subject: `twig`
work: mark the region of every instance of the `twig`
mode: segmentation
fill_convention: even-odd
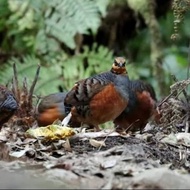
[[[18,83],[18,77],[16,76],[18,76],[17,72],[16,65],[17,64],[13,63],[13,93],[14,93],[16,98],[19,103],[20,99],[20,91]]]
[[[188,62],[187,75],[187,80],[189,78],[190,68],[190,40],[189,42],[188,55]]]
[[[26,97],[28,94],[28,92],[27,85],[28,87],[27,83],[27,79],[28,78],[24,77],[23,82],[23,92]]]
[[[188,103],[188,101],[189,101],[187,93],[185,89],[186,88],[182,89],[182,91]],[[179,82],[175,75],[171,74],[173,75],[171,75],[173,79],[175,82]]]
[[[24,77],[23,82],[22,92],[20,98],[20,102],[22,109],[28,117],[30,114],[29,113],[30,107],[26,106],[28,105],[27,98],[25,97],[28,97],[28,88],[26,87],[28,87],[27,83],[27,79],[28,78]]]
[[[40,65],[38,65],[38,66],[35,77],[30,88],[29,93],[28,99],[28,103],[30,106],[31,108],[32,102],[32,98],[35,86],[37,82],[39,75],[40,69]]]
[[[183,91],[186,87],[186,86],[182,88],[175,97],[175,98],[179,96],[181,93],[182,91],[183,93]]]
[[[189,42],[188,54],[187,65],[188,63],[187,74],[187,80],[190,76],[189,77],[190,74],[190,40]],[[185,89],[188,90],[188,87]]]
[[[159,107],[165,102],[173,95],[176,93],[174,92],[170,93],[166,98],[163,98],[165,99],[161,101],[157,106],[158,107]]]
[[[189,131],[189,121],[187,120],[185,124],[185,133],[188,133]]]
[[[139,119],[138,119],[131,124],[129,126],[125,131],[127,132],[128,131],[133,127],[135,123],[139,122]]]
[[[157,106],[157,109],[159,107],[165,102],[172,96],[176,93],[174,90],[173,92],[169,94],[166,98],[163,98],[165,99],[161,101]],[[180,95],[182,91],[183,93],[183,91],[186,87],[187,86],[183,87],[175,97],[175,98],[179,96],[179,93]]]
[[[113,130],[109,130],[107,131],[91,132],[82,133],[78,133],[71,137],[70,139],[73,140],[77,139],[88,138],[88,139],[91,138],[105,137],[110,136],[119,136],[123,137],[123,136]]]
[[[110,134],[116,131],[115,130],[114,128],[113,130],[112,130],[109,132],[108,133],[103,141],[105,144],[105,142]],[[103,143],[98,149],[98,151],[100,151],[103,145]]]

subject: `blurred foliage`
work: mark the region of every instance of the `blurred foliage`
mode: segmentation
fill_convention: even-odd
[[[84,34],[88,34],[88,29],[90,29],[94,34],[100,24],[100,16],[106,14],[106,8],[109,1],[92,1],[88,0],[80,1],[58,0],[50,1],[42,0],[38,1],[24,0],[4,0],[0,1],[1,13],[0,31],[4,36],[1,43],[1,49],[2,53],[9,53],[10,57],[5,65],[3,65],[0,72],[1,76],[0,83],[5,83],[11,80],[11,74],[12,72],[11,63],[16,62],[20,79],[25,75],[29,79],[29,83],[31,82],[35,72],[37,63],[45,67],[41,68],[40,79],[36,87],[36,92],[43,94],[51,93],[58,90],[57,87],[60,85],[64,85],[62,79],[65,80],[67,88],[73,86],[73,79],[79,80],[84,76],[89,76],[93,70],[90,66],[84,73],[84,68],[82,63],[83,59],[88,53],[87,47],[82,55],[71,57],[64,52],[61,47],[63,44],[72,49],[76,48],[75,38],[74,38],[77,33]],[[93,51],[90,53],[93,67],[97,70],[94,59],[98,58],[100,62],[104,61],[104,58],[109,51],[105,48],[101,48],[100,59],[98,54]],[[64,79],[62,78],[62,74],[64,74]],[[107,61],[110,62],[111,58]]]
[[[178,29],[179,25],[184,19],[185,13],[190,10],[190,1],[188,0],[173,0],[172,9],[173,7],[174,21],[174,34],[171,35],[171,39],[175,40],[180,37],[179,32],[178,34]]]
[[[51,1],[45,0],[0,0],[0,53],[0,83],[9,83],[12,77],[12,63],[15,62],[17,66],[20,82],[26,76],[30,85],[37,68],[37,64],[41,64],[40,78],[36,86],[35,91],[36,95],[46,95],[57,91],[68,90],[73,86],[74,82],[97,73],[109,70],[114,56],[118,55],[126,57],[129,63],[128,67],[128,71],[130,78],[135,79],[140,78],[149,82],[157,89],[157,83],[153,74],[150,62],[150,39],[149,32],[142,18],[127,6],[127,0],[73,0],[55,0]],[[170,37],[174,31],[174,22],[176,18],[173,14],[172,6],[165,8],[165,13],[163,10],[162,1],[155,0],[157,4],[156,11],[162,37],[163,47],[163,67],[167,74],[166,78],[164,79],[168,86],[168,92],[171,81],[170,74],[175,74],[178,79],[182,79],[186,78],[187,68],[188,63],[187,59],[189,50],[188,48],[190,35],[190,27],[189,23],[190,15],[186,10],[183,22],[178,29],[181,38],[173,42]]]
[[[49,51],[54,51],[59,50],[59,43],[61,42],[65,44],[71,48],[75,48],[74,37],[76,33],[87,34],[90,27],[94,33],[97,29],[100,23],[99,10],[97,4],[99,3],[95,1],[86,0],[82,1],[78,0],[74,1],[66,0],[58,0],[50,1],[42,0],[38,1],[26,0],[8,0],[8,7],[11,12],[11,14],[9,18],[6,22],[7,25],[11,27],[11,29],[7,35],[16,36],[20,42],[17,43],[25,45],[22,49],[27,49],[27,47],[33,47],[33,51],[43,54]],[[106,4],[101,3],[101,6],[106,6]],[[105,11],[101,9],[104,14]]]
[[[42,67],[40,72],[40,76],[36,86],[35,91],[38,94],[49,94],[58,91],[58,86],[62,86],[64,90],[69,90],[73,86],[74,82],[79,80],[85,77],[88,77],[94,74],[109,70],[110,68],[110,63],[112,60],[112,54],[108,50],[108,49],[101,46],[96,50],[89,51],[88,47],[84,47],[85,51],[81,54],[72,57],[68,57],[64,56],[60,57],[57,60],[56,64],[54,64]],[[38,64],[40,64],[40,59],[34,56],[30,55],[25,55],[27,56],[22,57],[22,65],[19,58],[13,58],[8,61],[8,64],[3,65],[2,70],[0,70],[1,82],[5,84],[10,82],[13,76],[9,73],[13,73],[12,68],[12,63],[16,63],[20,82],[26,76],[30,85],[33,80]],[[87,64],[85,68],[85,63]],[[90,63],[90,66],[87,65]]]

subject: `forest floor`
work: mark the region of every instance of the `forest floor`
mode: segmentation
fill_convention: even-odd
[[[23,85],[23,91],[16,88],[18,87],[16,74],[14,74],[15,88],[14,93],[20,105],[20,110],[6,123],[2,127],[0,133],[0,187],[6,189],[22,189],[20,188],[45,189],[168,189],[190,189],[190,183],[189,177],[190,169],[190,154],[189,150],[190,144],[189,121],[190,111],[190,101],[184,92],[185,99],[181,100],[178,96],[190,82],[190,80],[182,81],[178,82],[171,87],[171,94],[158,106],[163,117],[160,120],[162,125],[148,124],[142,134],[138,132],[133,134],[121,135],[115,132],[111,129],[103,130],[99,132],[87,132],[83,130],[79,133],[70,135],[67,139],[61,138],[44,140],[39,131],[37,137],[26,136],[26,129],[34,129],[37,127],[32,125],[35,116],[29,112],[35,111],[32,106],[31,99],[33,91],[39,72],[39,67],[36,76],[30,90],[26,90],[24,82]],[[23,93],[25,94],[26,100],[22,101]],[[16,67],[14,64],[14,73],[16,73]]]
[[[7,132],[7,128],[1,129],[0,138],[1,155],[0,168],[1,188],[18,189],[22,188],[75,189],[147,189],[164,189],[169,188],[184,189],[190,187],[189,175],[190,169],[190,156],[188,150],[190,139],[189,133],[171,133],[167,135],[161,130],[154,126],[152,130],[147,131],[142,134],[137,133],[123,136],[115,132],[105,130],[98,132],[94,132],[79,133],[71,137],[69,141],[60,140],[49,142],[45,142],[39,139],[31,138],[23,138],[22,134],[17,133],[11,134]]]

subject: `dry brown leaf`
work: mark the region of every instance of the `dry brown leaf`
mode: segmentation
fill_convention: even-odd
[[[7,130],[3,129],[1,129],[0,134],[0,141],[4,141],[3,142],[7,141],[7,137],[9,133],[8,132]]]
[[[93,139],[89,139],[90,144],[94,147],[98,148],[103,146],[106,147],[105,141],[100,141]]]
[[[78,133],[74,136],[71,138],[73,139],[77,138],[75,139],[81,138],[79,139],[85,138],[89,139],[92,138],[105,137],[109,136],[108,137],[114,136],[113,137],[117,136],[121,136],[119,133],[115,132],[112,131],[114,130],[101,130],[103,131],[93,132],[82,132]]]
[[[26,153],[30,151],[34,151],[34,149],[33,149],[28,146],[26,146],[24,150],[17,151],[13,151],[9,153],[9,155],[14,157],[19,158],[25,155]]]

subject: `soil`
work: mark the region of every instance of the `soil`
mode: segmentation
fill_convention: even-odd
[[[187,149],[181,147],[177,144],[172,145],[161,141],[166,135],[160,130],[153,130],[142,134],[124,135],[110,135],[94,138],[92,138],[98,142],[104,141],[105,145],[97,147],[93,146],[88,137],[78,138],[71,137],[69,141],[70,144],[65,143],[65,140],[61,140],[50,142],[45,142],[38,139],[26,139],[23,141],[21,137],[16,137],[17,141],[1,142],[1,160],[3,160],[0,164],[1,167],[0,174],[9,171],[13,172],[7,174],[8,178],[15,174],[19,179],[16,181],[3,182],[3,187],[7,188],[7,183],[19,188],[30,187],[44,188],[75,188],[80,189],[84,188],[113,189],[125,189],[130,186],[134,177],[138,174],[151,169],[164,167],[173,170],[180,170],[189,173],[189,165],[190,157],[187,153],[185,159],[180,159],[180,150],[183,151]],[[22,182],[26,175],[33,176],[26,179],[24,183]],[[21,173],[21,178],[18,177],[18,170]]]

